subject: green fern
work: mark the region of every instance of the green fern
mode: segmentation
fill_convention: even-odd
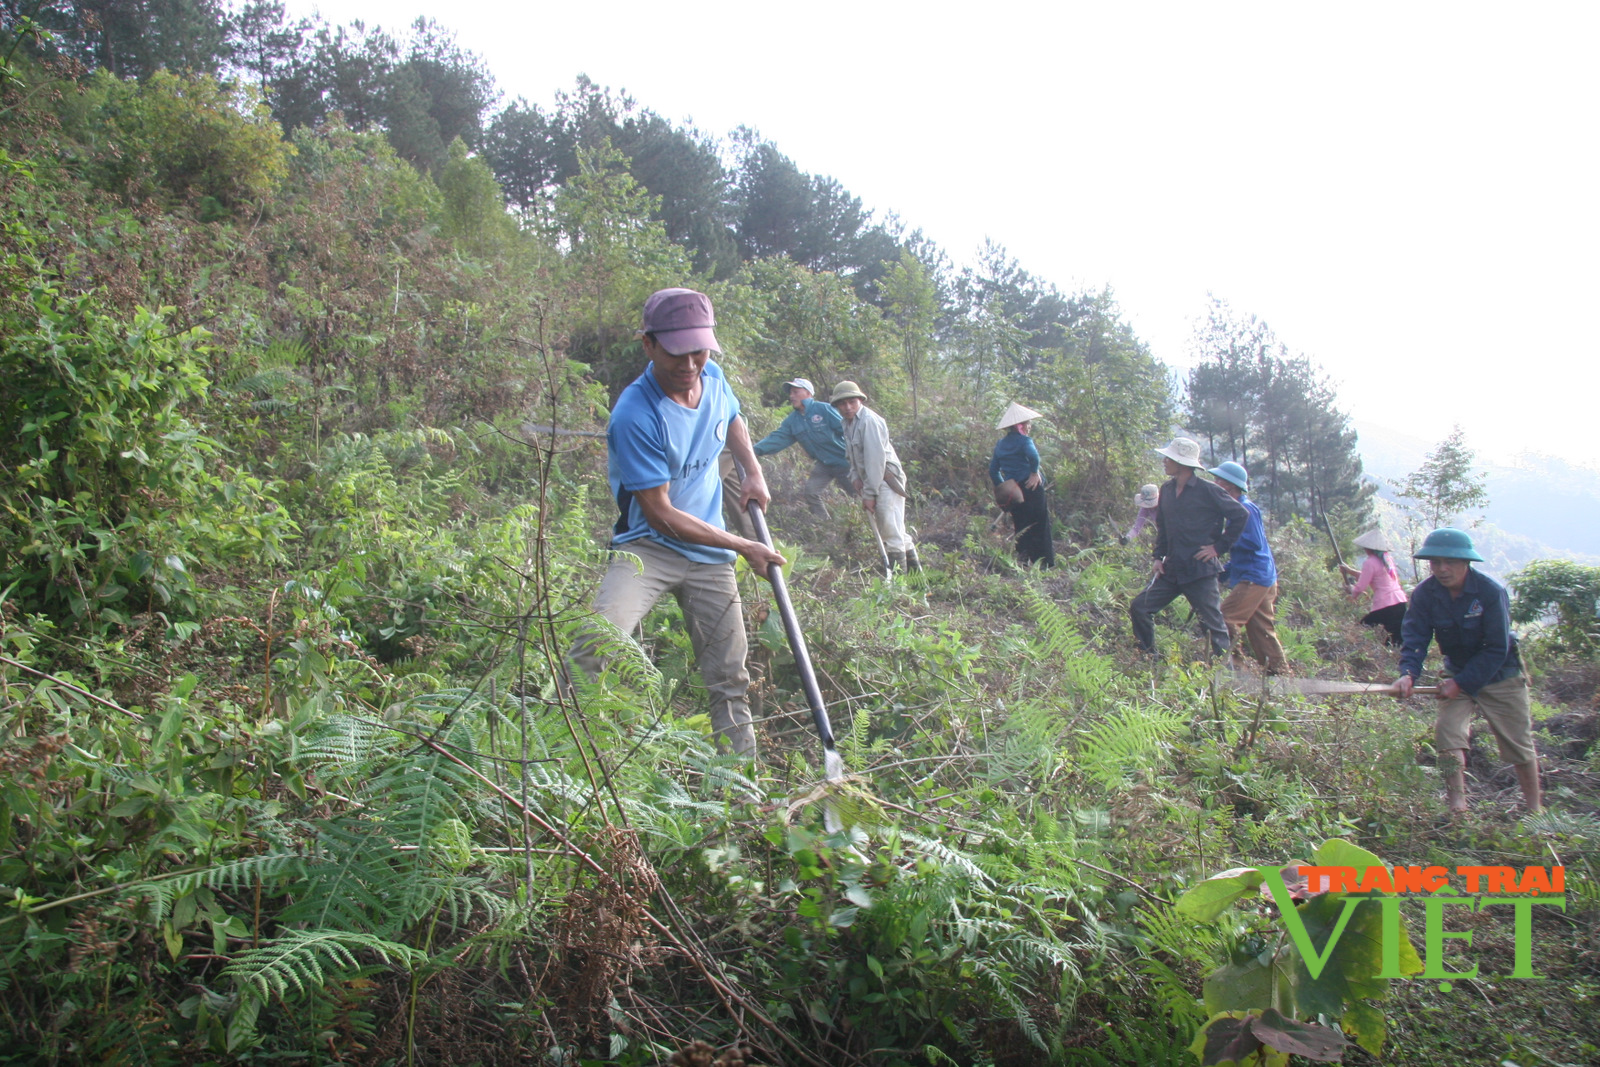
[[[427,962],[427,955],[412,947],[356,931],[324,930],[289,930],[281,937],[239,955],[222,973],[242,991],[249,990],[261,997],[286,996],[292,991],[301,994],[325,986],[330,980],[364,966],[357,953],[370,953],[385,963],[410,969]]]
[[[1187,718],[1183,713],[1152,705],[1130,705],[1124,704],[1113,714],[1092,727],[1082,735],[1077,756],[1078,764],[1082,771],[1107,790],[1121,786],[1136,769],[1149,765],[1159,750],[1187,727]]]
[[[1009,1008],[1013,1020],[1028,1040],[1040,1049],[1047,1048],[1037,1023],[1012,987],[1012,982],[984,959],[980,957],[969,960],[974,972],[999,1000]]]
[[[1033,586],[1025,586],[1022,593],[1038,633],[1038,648],[1045,663],[1064,664],[1084,653],[1087,648],[1087,641],[1079,631],[1073,620],[1055,603]]]
[[[948,869],[957,872],[985,886],[992,884],[992,878],[970,858],[953,848],[933,839],[902,831],[900,835],[901,840],[921,851]]]
[[[129,897],[148,897],[151,908],[151,921],[159,922],[167,918],[172,902],[203,886],[214,889],[239,889],[289,879],[303,872],[303,856],[298,853],[274,852],[222,863],[175,877],[151,880],[130,886],[126,892]]]
[[[1600,817],[1580,812],[1558,811],[1549,807],[1538,813],[1524,817],[1520,823],[1523,829],[1536,834],[1548,834],[1574,838],[1600,840]]]
[[[1038,661],[1064,674],[1065,690],[1088,702],[1097,703],[1101,694],[1111,688],[1117,677],[1116,665],[1110,658],[1092,651],[1088,641],[1072,618],[1059,606],[1032,586],[1024,588],[1024,596],[1037,631],[1034,647]]]

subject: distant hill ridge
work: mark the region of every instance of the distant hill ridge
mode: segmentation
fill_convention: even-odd
[[[1500,565],[1515,568],[1535,558],[1558,555],[1600,565],[1600,472],[1560,458],[1529,453],[1517,458],[1516,465],[1482,463],[1491,504],[1483,511],[1484,525],[1474,532],[1501,557]],[[1380,497],[1394,501],[1399,484],[1424,461],[1427,452],[1438,445],[1374,423],[1354,421],[1366,473],[1380,483]]]

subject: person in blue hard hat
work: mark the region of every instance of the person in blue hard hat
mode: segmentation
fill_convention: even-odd
[[[1244,530],[1228,552],[1229,561],[1220,578],[1231,590],[1220,607],[1230,636],[1233,666],[1239,668],[1244,662],[1240,642],[1241,629],[1245,634],[1252,654],[1269,675],[1283,674],[1287,668],[1285,656],[1275,629],[1275,604],[1278,594],[1275,560],[1265,535],[1263,518],[1259,507],[1247,497],[1248,472],[1242,465],[1229,460],[1208,471],[1227,494],[1244,507],[1248,514]]]
[[[833,405],[815,398],[815,388],[810,380],[798,377],[785,383],[792,409],[778,428],[754,444],[755,455],[760,457],[774,454],[798,443],[814,463],[804,490],[804,498],[813,515],[824,518],[829,516],[823,497],[831,482],[848,494],[854,495],[844,435],[843,417]]]
[[[1410,696],[1431,645],[1436,640],[1444,661],[1437,693],[1436,748],[1450,810],[1459,813],[1467,810],[1464,776],[1472,719],[1481,712],[1497,739],[1502,756],[1514,766],[1528,813],[1542,811],[1539,765],[1532,736],[1529,684],[1521,664],[1517,638],[1510,628],[1509,599],[1505,587],[1471,566],[1483,560],[1469,534],[1452,527],[1431,531],[1415,557],[1429,561],[1431,574],[1416,587],[1402,625],[1401,674],[1392,689],[1399,700]]]

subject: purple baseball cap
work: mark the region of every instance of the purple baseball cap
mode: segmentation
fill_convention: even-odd
[[[679,356],[706,349],[722,353],[713,330],[715,323],[711,300],[705,294],[685,288],[668,288],[653,293],[644,305],[642,332],[652,334],[665,351],[672,355]]]

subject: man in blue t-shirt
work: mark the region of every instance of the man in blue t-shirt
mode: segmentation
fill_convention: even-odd
[[[753,446],[757,457],[774,454],[798,442],[814,463],[804,491],[804,497],[813,515],[824,518],[829,516],[822,497],[830,483],[835,483],[848,494],[853,494],[842,417],[833,405],[814,398],[815,388],[807,378],[797,378],[785,383],[793,410],[776,429]]]
[[[619,514],[611,539],[612,560],[596,594],[593,609],[625,635],[640,622],[663,593],[673,592],[680,603],[710,701],[710,713],[717,744],[749,757],[757,749],[747,700],[746,633],[733,562],[742,554],[756,573],[766,578],[770,565],[787,563],[776,550],[725,530],[718,460],[725,445],[744,470],[740,506],[753,499],[764,507],[771,499],[736,398],[710,354],[721,351],[713,331],[714,319],[710,298],[693,290],[674,288],[655,292],[644,305],[642,342],[651,364],[617,399],[608,427],[608,480]],[[592,676],[604,666],[603,635],[590,632],[575,647],[572,658]]]

